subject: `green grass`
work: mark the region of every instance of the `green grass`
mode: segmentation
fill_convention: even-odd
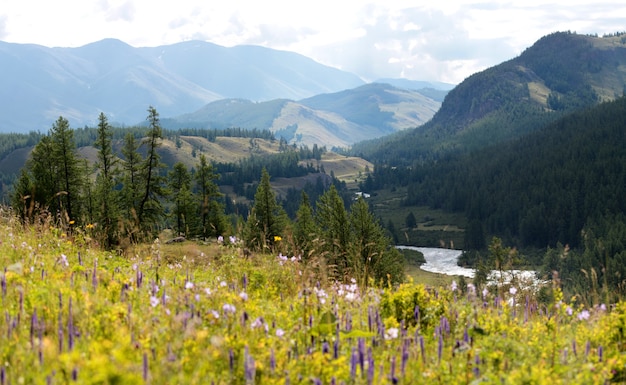
[[[626,322],[626,302],[604,308],[563,301],[559,288],[553,289],[554,302],[538,302],[532,287],[501,288],[501,295],[451,291],[450,283],[454,278],[423,272],[413,263],[406,268],[413,281],[392,288],[387,285],[360,287],[350,282],[326,281],[321,255],[308,264],[270,254],[243,255],[238,245],[188,242],[167,245],[160,241],[132,246],[117,254],[100,250],[90,237],[90,228],[57,228],[50,222],[24,227],[0,209],[0,289],[3,313],[0,319],[0,377],[5,384],[75,383],[84,384],[290,384],[341,383],[359,385],[373,383],[469,384],[474,383],[597,384],[623,382],[626,378],[623,327]]]
[[[369,199],[375,215],[381,218],[384,225],[391,221],[396,229],[400,244],[434,247],[442,247],[462,249],[464,238],[464,230],[466,223],[463,213],[449,213],[442,210],[435,210],[421,206],[403,206],[402,202],[406,194],[405,189],[399,188],[394,190],[388,189],[379,191]],[[417,226],[413,228],[406,228],[406,217],[411,211],[417,220]]]

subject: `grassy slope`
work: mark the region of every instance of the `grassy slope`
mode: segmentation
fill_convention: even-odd
[[[412,283],[395,288],[384,287],[365,289],[350,285],[339,286],[317,278],[310,266],[259,253],[243,259],[237,245],[163,244],[159,242],[136,246],[119,255],[98,250],[88,238],[88,229],[57,229],[46,223],[39,227],[23,229],[3,213],[0,219],[0,275],[4,315],[0,319],[0,348],[2,377],[6,383],[149,383],[153,385],[175,383],[229,383],[300,384],[340,382],[357,384],[384,383],[388,377],[398,383],[549,383],[553,384],[621,382],[625,379],[622,329],[626,318],[626,304],[619,303],[604,309],[570,301],[560,302],[558,289],[554,303],[539,304],[532,289],[518,286],[499,291],[503,297],[497,300],[493,291],[484,298],[440,287],[433,291]],[[360,367],[358,353],[363,353],[364,365]],[[419,310],[419,325],[415,320],[416,304]]]

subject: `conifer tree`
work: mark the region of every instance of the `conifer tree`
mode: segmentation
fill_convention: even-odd
[[[104,113],[100,113],[98,118],[97,137],[94,145],[98,150],[98,159],[96,166],[95,199],[95,220],[99,224],[101,233],[103,237],[103,246],[108,249],[118,241],[118,229],[119,203],[118,194],[115,189],[116,182],[119,172],[117,165],[117,159],[114,154],[112,143],[112,129]]]
[[[205,239],[210,236],[218,236],[224,234],[227,228],[226,219],[223,206],[218,200],[221,196],[218,186],[214,181],[220,177],[215,172],[212,165],[208,163],[205,155],[201,154],[199,163],[195,175],[195,179],[198,192],[200,220],[200,225],[199,234]]]
[[[184,234],[189,235],[189,229],[194,227],[194,210],[193,195],[191,191],[191,175],[183,163],[177,162],[168,175],[168,182],[169,192],[173,202],[172,215],[175,219],[176,229],[178,235]]]
[[[22,222],[26,223],[26,221],[31,219],[36,207],[36,202],[33,195],[34,193],[34,185],[27,167],[21,168],[20,175],[14,185],[13,192],[11,195],[11,205],[18,215]]]
[[[124,158],[122,165],[123,172],[121,196],[122,208],[125,214],[126,223],[133,225],[134,229],[126,229],[126,233],[132,233],[138,229],[138,212],[141,195],[140,187],[143,183],[141,176],[140,167],[143,162],[143,158],[138,151],[140,145],[132,133],[127,133],[124,139],[124,144],[121,151]]]
[[[254,249],[258,249],[272,247],[277,237],[281,237],[287,220],[285,212],[277,202],[275,195],[271,187],[269,174],[265,168],[263,168],[260,182],[254,197],[254,204],[250,213],[246,226],[246,242],[248,246]]]
[[[315,224],[313,214],[313,210],[310,203],[309,198],[305,191],[303,189],[302,193],[300,205],[296,214],[296,220],[294,228],[294,239],[297,249],[297,251],[305,262],[309,260],[311,252],[313,251],[313,241],[317,236],[318,231]]]
[[[161,144],[163,138],[158,113],[154,107],[150,106],[148,110],[148,115],[147,119],[149,124],[147,135],[143,142],[147,147],[146,152],[146,156],[140,167],[141,179],[143,183],[143,190],[137,213],[138,224],[144,232],[154,230],[153,225],[159,222],[164,214],[164,211],[160,200],[165,194],[164,187],[164,179],[160,172],[163,166],[160,160],[160,155],[157,151]]]
[[[59,179],[57,178],[58,168],[58,164],[50,160],[50,155],[52,152],[53,144],[50,136],[43,136],[34,148],[26,165],[29,172],[31,184],[32,194],[35,204],[42,209],[46,209],[53,213],[58,212],[59,208],[57,195],[60,190],[59,185]]]
[[[70,127],[67,119],[59,117],[50,130],[51,146],[51,151],[48,161],[56,165],[58,173],[59,187],[61,190],[57,192],[60,212],[63,214],[60,218],[70,221],[77,220],[80,216],[80,206],[81,198],[80,193],[84,182],[86,178],[85,171],[81,165],[73,135],[73,131]]]
[[[400,253],[394,248],[390,248],[390,240],[386,235],[384,230],[372,214],[365,199],[361,197],[352,205],[349,218],[352,235],[351,250],[351,264],[354,276],[362,285],[367,286],[370,278],[377,282],[386,283],[389,278],[393,283],[402,281],[403,267],[403,259]]]
[[[344,203],[335,186],[333,185],[318,199],[315,219],[319,230],[321,251],[326,257],[328,264],[334,267],[338,278],[344,278],[349,272],[350,263],[348,260],[348,249],[350,241],[350,232],[348,216]]]

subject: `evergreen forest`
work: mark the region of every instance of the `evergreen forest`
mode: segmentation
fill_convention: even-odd
[[[172,164],[164,163],[160,149],[164,136],[158,113],[154,107],[149,107],[146,127],[137,127],[127,131],[118,150],[113,139],[119,132],[110,125],[106,116],[100,113],[98,126],[94,129],[80,131],[78,136],[83,144],[90,140],[97,151],[97,160],[92,164],[78,153],[75,132],[64,117],[58,117],[47,135],[41,135],[14,184],[11,196],[11,206],[23,224],[32,224],[50,221],[67,233],[84,230],[105,249],[122,252],[132,245],[154,240],[166,230],[172,232],[169,241],[195,240],[203,243],[218,239],[243,248],[244,254],[274,252],[295,255],[320,267],[324,274],[341,280],[350,276],[365,285],[375,282],[400,282],[404,279],[402,254],[394,248],[386,230],[378,223],[364,199],[351,200],[344,183],[320,171],[314,164],[326,149],[289,146],[282,138],[279,143],[279,152],[273,155],[252,156],[230,164],[208,162],[204,153],[196,154],[197,162],[191,168],[180,162]],[[270,183],[270,177],[299,177],[310,173],[318,175],[315,183],[308,183],[301,189],[289,188],[285,197],[277,196]],[[209,139],[226,134],[249,139],[252,149],[259,138],[275,140],[268,132],[233,129],[205,134]],[[237,198],[227,196],[220,191],[219,182],[228,184]]]

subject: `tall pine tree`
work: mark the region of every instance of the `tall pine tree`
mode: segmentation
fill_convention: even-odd
[[[365,199],[361,197],[352,205],[349,219],[352,234],[351,251],[351,264],[354,276],[362,285],[367,286],[370,279],[385,283],[390,279],[393,284],[403,280],[403,256],[394,248],[390,247],[390,239],[386,236],[385,231],[372,214]]]
[[[168,175],[168,181],[169,193],[172,199],[172,216],[174,216],[177,235],[190,235],[190,229],[194,227],[195,211],[193,195],[191,191],[191,175],[183,163],[177,162]]]
[[[123,173],[122,180],[121,201],[121,205],[125,218],[125,232],[127,235],[134,234],[139,230],[139,220],[137,215],[142,192],[141,187],[143,184],[140,166],[144,161],[138,150],[140,145],[132,133],[127,133],[124,139],[124,144],[121,151],[124,158],[122,165]]]
[[[57,191],[58,202],[62,220],[73,221],[80,218],[81,203],[81,198],[80,194],[84,183],[86,179],[86,174],[79,158],[72,130],[67,119],[59,117],[50,130],[51,144],[51,153],[48,161],[56,164],[60,191]]]
[[[287,218],[284,211],[277,201],[270,184],[270,178],[269,173],[263,167],[261,179],[254,197],[254,204],[251,210],[246,226],[246,244],[251,248],[257,250],[261,249],[272,248],[275,241],[281,237],[286,224]]]
[[[104,248],[109,249],[118,242],[119,235],[118,222],[120,209],[118,194],[115,188],[116,183],[119,173],[117,166],[118,160],[113,151],[112,138],[112,129],[104,113],[100,113],[98,118],[97,137],[94,145],[98,150],[98,159],[96,165],[95,200],[95,219],[100,227],[100,232],[102,235]]]
[[[199,235],[205,239],[211,236],[217,236],[222,235],[226,232],[227,228],[226,218],[224,212],[224,206],[217,200],[222,196],[215,181],[219,178],[219,174],[216,174],[212,165],[208,163],[205,155],[201,153],[199,163],[194,177],[198,194],[199,204],[200,224]]]
[[[138,223],[144,234],[156,231],[154,225],[159,223],[165,213],[161,203],[161,199],[165,194],[164,187],[164,178],[160,173],[163,166],[160,160],[160,155],[157,151],[161,144],[163,137],[158,113],[154,107],[150,106],[148,110],[148,116],[147,118],[149,125],[147,136],[142,143],[146,145],[146,156],[140,168],[142,183],[143,181],[143,191],[137,212]]]
[[[305,262],[309,260],[313,251],[313,241],[317,236],[318,230],[315,224],[313,214],[313,210],[310,203],[309,198],[304,189],[302,192],[300,205],[296,214],[296,221],[294,227],[294,240],[296,245],[297,251]]]
[[[318,200],[316,207],[316,223],[320,231],[320,252],[326,256],[327,263],[335,269],[336,278],[341,279],[349,274],[350,263],[348,254],[348,250],[350,242],[350,230],[348,216],[344,203],[335,186],[333,184]]]

